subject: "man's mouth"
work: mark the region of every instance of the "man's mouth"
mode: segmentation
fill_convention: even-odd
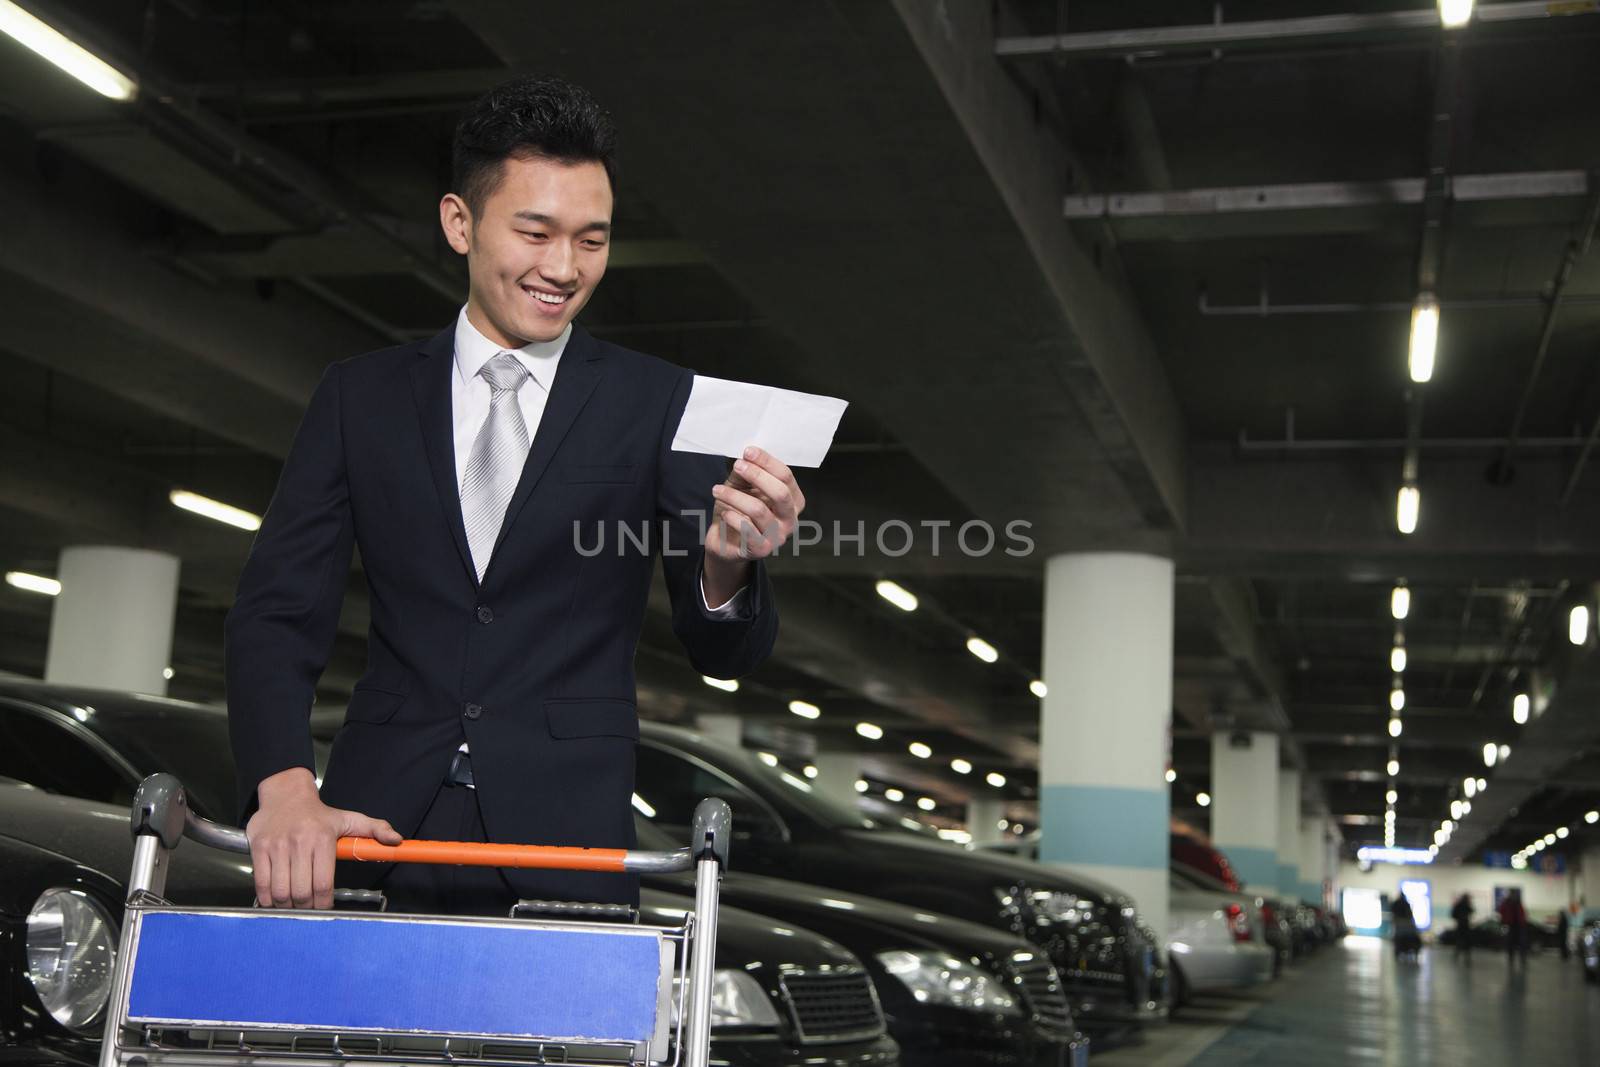
[[[520,288],[538,304],[540,312],[551,313],[560,310],[570,298],[572,294],[568,293],[559,293],[536,289],[523,284]]]

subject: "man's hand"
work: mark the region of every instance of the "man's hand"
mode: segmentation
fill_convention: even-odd
[[[303,767],[294,767],[265,778],[258,786],[259,809],[248,822],[246,832],[250,845],[258,903],[263,906],[328,909],[332,907],[337,839],[342,836],[371,837],[391,846],[403,840],[387,821],[323,805],[311,772]]]
[[[720,602],[714,594],[725,591],[729,597],[743,584],[748,561],[765,558],[782,546],[791,535],[806,501],[790,468],[763,450],[753,446],[745,449],[744,458],[736,462],[726,482],[713,487],[714,508],[705,543],[705,573],[708,601]]]

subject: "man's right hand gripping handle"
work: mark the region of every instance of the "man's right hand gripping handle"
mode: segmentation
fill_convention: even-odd
[[[333,901],[336,843],[340,836],[369,837],[390,845],[400,844],[402,837],[387,821],[322,804],[313,775],[308,769],[296,766],[272,775],[258,783],[259,808],[245,827],[250,846],[258,904],[264,906],[329,909]]]

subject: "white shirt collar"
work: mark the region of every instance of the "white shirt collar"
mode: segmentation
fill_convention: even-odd
[[[483,335],[468,319],[466,305],[458,313],[454,336],[454,359],[456,371],[461,381],[470,385],[484,364],[502,351],[507,351]],[[510,350],[523,364],[547,394],[551,389],[559,360],[571,336],[572,327],[570,323],[556,339],[545,342],[532,342],[517,349]]]

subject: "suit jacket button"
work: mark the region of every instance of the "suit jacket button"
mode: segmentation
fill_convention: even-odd
[[[475,720],[480,718],[484,710],[483,706],[475,703],[469,703],[465,705],[464,712],[465,716],[469,719]]]
[[[480,623],[487,624],[493,622],[494,614],[489,606],[485,605],[480,605],[476,611],[477,618]]]

